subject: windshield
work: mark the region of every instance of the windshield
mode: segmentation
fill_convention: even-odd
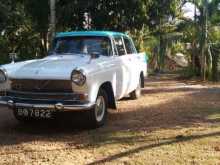
[[[60,54],[91,54],[95,53],[101,55],[108,56],[112,55],[112,51],[111,42],[109,38],[108,37],[86,36],[78,36],[74,37],[66,37],[56,38],[54,41],[52,51],[50,51],[51,53]]]

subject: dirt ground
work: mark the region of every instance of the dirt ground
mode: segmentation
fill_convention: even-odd
[[[118,102],[118,110],[109,112],[107,124],[101,128],[93,130],[87,128],[85,122],[81,116],[83,114],[67,114],[54,121],[26,124],[26,125],[18,123],[14,118],[12,112],[6,108],[0,107],[0,164],[78,164],[164,164],[220,164],[220,85],[195,81],[187,81],[178,79],[175,75],[160,75],[147,78],[145,84],[146,88],[143,89],[143,96],[138,100],[134,100],[124,99]]]

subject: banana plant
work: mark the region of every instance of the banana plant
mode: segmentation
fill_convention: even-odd
[[[189,2],[193,3],[199,12],[199,14],[195,13],[195,16],[194,21],[191,22],[192,31],[194,31],[192,37],[192,42],[196,51],[192,54],[193,58],[195,58],[194,56],[198,57],[199,61],[199,67],[197,70],[199,69],[200,73],[204,80],[206,80],[208,76],[215,73],[212,72],[213,64],[213,51],[211,51],[213,44],[210,44],[217,41],[211,41],[210,35],[212,30],[215,26],[219,26],[220,20],[220,14],[219,9],[220,0],[188,0],[184,3]],[[195,61],[192,62],[195,63]]]

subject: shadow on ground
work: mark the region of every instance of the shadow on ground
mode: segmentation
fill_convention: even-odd
[[[53,121],[42,122],[23,124],[16,122],[11,113],[6,109],[1,109],[0,114],[3,118],[0,122],[0,146],[4,146],[17,145],[26,142],[38,141],[53,142],[65,142],[74,145],[81,144],[82,148],[99,146],[109,144],[115,144],[123,142],[127,143],[135,141],[142,141],[146,142],[146,145],[125,152],[110,156],[102,160],[93,163],[91,164],[101,163],[119,158],[139,151],[175,143],[212,136],[219,136],[220,132],[195,136],[179,137],[181,138],[175,137],[172,139],[168,139],[161,143],[151,144],[141,137],[136,136],[128,137],[116,137],[108,136],[115,132],[132,131],[130,132],[144,131],[151,132],[163,129],[170,129],[185,128],[195,126],[206,123],[219,124],[220,122],[220,104],[219,100],[220,96],[220,88],[208,88],[178,87],[174,86],[168,89],[165,85],[162,86],[143,90],[144,97],[137,101],[129,101],[125,99],[119,102],[119,110],[116,112],[110,112],[108,122],[106,126],[95,130],[89,129],[85,117],[82,118],[82,113],[77,114],[73,113],[66,114]],[[147,103],[154,99],[159,101],[154,104]],[[159,79],[152,80],[156,82],[162,81]],[[169,84],[170,79],[164,81]],[[177,94],[177,96],[173,98],[172,94]],[[159,102],[162,96],[164,101]],[[179,97],[178,93],[182,93]],[[125,105],[129,102],[127,106]]]
[[[188,141],[200,139],[209,137],[220,136],[220,132],[213,132],[215,133],[211,133],[199,135],[186,136],[180,137],[176,137],[172,139],[168,139],[162,142],[158,142],[158,143],[142,145],[143,146],[139,147],[123,152],[113,155],[110,156],[106,158],[96,161],[93,162],[88,164],[89,165],[103,164],[104,163],[113,161],[117,159],[131,155],[142,151],[151,149],[167,145],[170,145],[182,142],[186,142]]]

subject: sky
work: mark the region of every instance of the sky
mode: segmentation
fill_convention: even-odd
[[[184,17],[192,19],[194,18],[194,9],[195,5],[193,3],[187,2],[182,8],[184,15]],[[199,12],[197,8],[196,11],[199,16]]]

